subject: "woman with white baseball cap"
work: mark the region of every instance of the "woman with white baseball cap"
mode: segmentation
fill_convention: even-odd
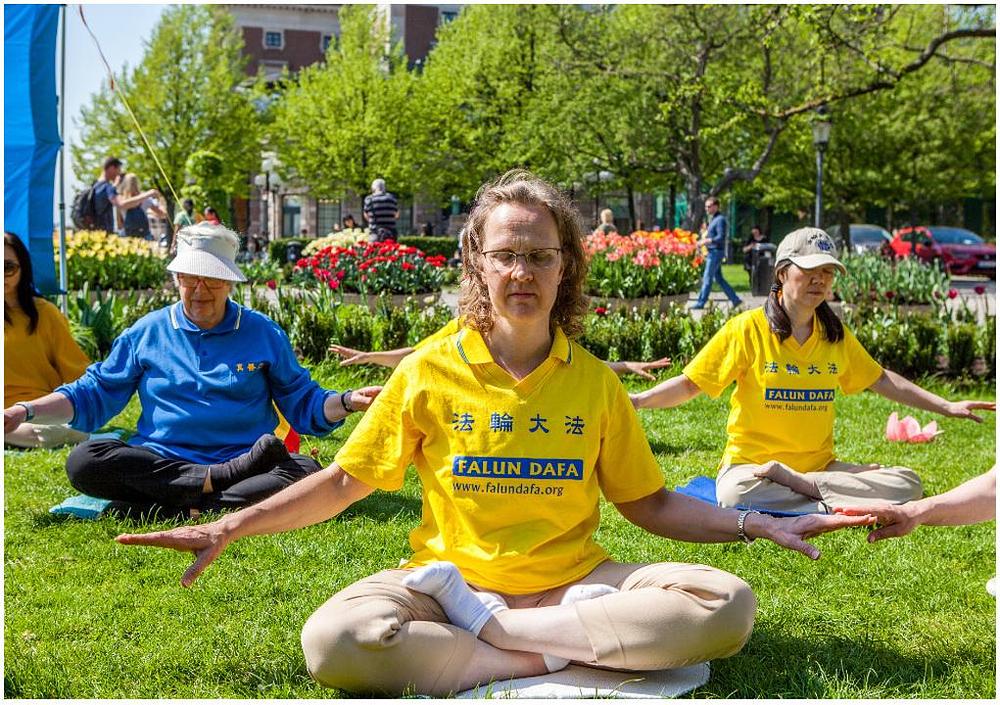
[[[380,387],[338,392],[322,389],[299,363],[282,328],[265,316],[229,299],[232,283],[247,280],[234,261],[240,240],[225,226],[203,223],[181,229],[177,235],[177,255],[166,267],[174,276],[181,300],[143,317],[118,337],[106,359],[89,367],[80,379],[30,403],[5,409],[5,434],[20,426],[29,410],[36,423],[67,423],[76,430],[94,432],[122,410],[137,391],[142,409],[135,434],[127,443],[117,440],[94,440],[79,445],[66,460],[70,484],[85,494],[122,502],[143,511],[160,506],[171,512],[238,507],[259,501],[320,468],[312,458],[289,454],[272,432],[279,424],[276,407],[299,433],[321,436],[340,426],[348,412],[366,410]]]
[[[852,394],[868,389],[896,402],[951,417],[981,421],[975,409],[995,410],[995,402],[966,401],[950,402],[881,367],[844,326],[827,302],[836,274],[846,272],[826,231],[805,227],[787,235],[776,252],[775,281],[765,306],[733,317],[677,376],[631,398],[637,408],[666,408],[678,406],[703,392],[716,399],[733,381],[727,441],[715,486],[719,505],[785,512],[830,512],[832,507],[854,507],[878,500],[900,504],[921,497],[923,485],[911,468],[849,463],[836,459],[833,447],[834,401],[837,392]]]

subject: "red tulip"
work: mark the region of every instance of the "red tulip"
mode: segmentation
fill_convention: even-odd
[[[978,295],[982,295],[986,292],[986,288],[981,285],[979,285],[974,288],[975,293]]]
[[[274,279],[270,279],[266,281],[266,286],[274,291],[277,287],[277,283]]]
[[[608,312],[608,309],[604,307],[600,306],[599,306],[595,308],[595,314],[601,316],[606,316]]]
[[[958,290],[951,288],[947,293],[948,298],[951,299],[955,299],[959,294]]]
[[[892,300],[895,296],[895,292],[891,291],[886,291],[884,295],[887,300]]]

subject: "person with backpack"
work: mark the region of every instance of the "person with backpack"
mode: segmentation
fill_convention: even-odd
[[[116,185],[122,173],[122,161],[116,157],[110,156],[104,160],[101,177],[86,190],[79,193],[74,201],[72,217],[75,227],[79,230],[102,230],[108,233],[116,232],[114,208],[124,211],[140,204],[148,198],[154,198],[160,196],[155,189],[147,190],[123,199],[118,193]]]

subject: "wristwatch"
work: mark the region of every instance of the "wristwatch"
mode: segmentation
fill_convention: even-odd
[[[25,422],[32,421],[35,416],[35,410],[33,405],[29,402],[16,402],[14,405],[20,406],[24,408],[26,412]]]
[[[755,539],[748,537],[745,531],[745,521],[748,515],[753,514],[760,514],[760,512],[755,510],[742,510],[738,517],[737,526],[737,538],[748,544],[752,543]]]
[[[352,389],[348,389],[341,393],[340,398],[341,403],[347,413],[353,413],[355,410],[350,403],[351,395],[353,391]]]

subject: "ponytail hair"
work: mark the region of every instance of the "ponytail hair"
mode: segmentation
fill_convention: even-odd
[[[791,322],[786,310],[781,302],[779,295],[782,289],[782,285],[778,278],[778,274],[786,270],[791,265],[791,261],[785,261],[775,269],[775,279],[764,306],[764,312],[771,331],[778,336],[780,343],[791,336],[792,330]],[[843,324],[840,319],[825,300],[815,309],[815,315],[818,317],[828,341],[834,343],[840,342],[845,336]]]

